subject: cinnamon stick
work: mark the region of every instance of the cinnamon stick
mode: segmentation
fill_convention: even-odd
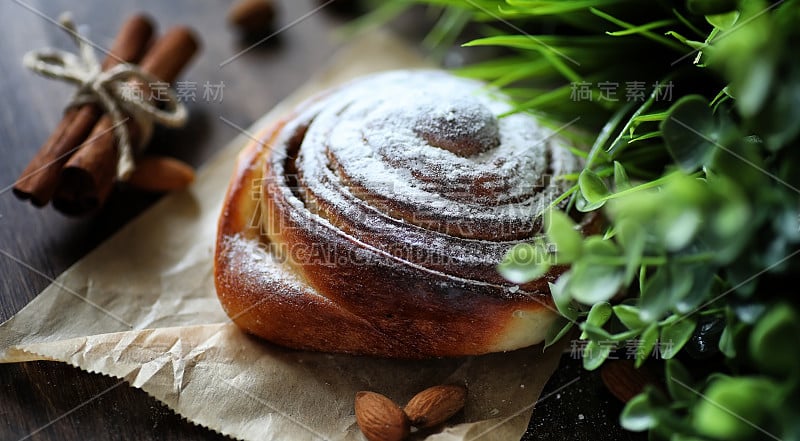
[[[49,202],[56,190],[62,168],[76,148],[87,136],[103,112],[97,104],[85,104],[78,107],[71,107],[65,113],[61,121],[19,177],[13,188],[14,195],[23,200],[30,199],[35,206],[44,206]],[[122,62],[136,63],[142,58],[154,33],[154,26],[150,18],[144,15],[134,15],[125,21],[117,35],[107,56],[102,63],[103,70],[107,70]]]
[[[68,215],[80,215],[91,211],[102,205],[112,189],[116,173],[118,156],[111,117],[104,115],[97,123],[89,136],[89,140],[68,160],[61,173],[61,181],[53,200],[54,207]],[[172,83],[200,46],[190,29],[183,27],[175,27],[158,40],[145,55],[140,66],[142,70],[168,83]],[[136,124],[129,119],[126,124],[133,146],[138,143],[141,135]],[[145,97],[150,93],[146,90]],[[147,85],[141,85],[145,90]]]

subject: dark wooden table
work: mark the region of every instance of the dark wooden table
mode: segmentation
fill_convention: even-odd
[[[219,118],[246,127],[308,79],[339,45],[330,32],[349,18],[324,10],[310,15],[222,68],[218,65],[250,44],[226,27],[225,16],[230,0],[141,0],[134,2],[43,0],[17,0],[0,2],[0,16],[5,27],[0,33],[0,204],[0,322],[10,318],[64,270],[156,200],[156,196],[130,191],[117,191],[105,208],[91,218],[66,218],[51,208],[37,209],[16,199],[10,191],[11,185],[60,118],[62,105],[73,92],[67,85],[35,76],[23,69],[20,59],[27,50],[48,46],[72,50],[72,42],[50,20],[66,9],[72,11],[78,23],[91,23],[90,38],[107,48],[124,17],[143,10],[157,18],[161,30],[175,24],[187,24],[198,30],[204,47],[182,79],[198,83],[196,102],[187,102],[192,116],[188,127],[180,131],[158,130],[153,145],[199,167],[238,132]],[[143,392],[106,377],[90,374],[59,363],[34,362],[0,365],[0,439],[118,439],[122,440],[225,439],[221,436],[187,422]],[[578,362],[565,357],[562,369],[549,382],[525,440],[586,439],[625,439],[629,436],[615,426],[620,404],[608,395],[595,375],[580,371]],[[281,2],[276,30],[295,21],[318,5],[312,1],[286,1]],[[222,99],[202,100],[203,84],[224,84]],[[421,32],[410,27],[405,32]]]

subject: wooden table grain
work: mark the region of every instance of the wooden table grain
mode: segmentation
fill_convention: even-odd
[[[189,126],[179,131],[158,129],[152,145],[199,167],[238,132],[222,119],[245,128],[305,81],[327,60],[340,43],[330,34],[347,19],[326,9],[307,15],[319,2],[288,0],[279,3],[277,29],[286,29],[221,67],[224,62],[254,42],[243,39],[225,25],[229,0],[141,0],[133,2],[58,0],[9,0],[0,2],[0,15],[4,26],[0,34],[0,230],[0,321],[5,321],[37,295],[51,280],[156,200],[156,196],[118,189],[106,206],[91,218],[67,218],[49,208],[37,209],[13,197],[11,185],[60,118],[62,105],[73,92],[68,85],[33,75],[22,67],[21,58],[27,50],[49,46],[72,50],[72,41],[52,22],[62,11],[70,10],[79,24],[91,24],[89,38],[107,48],[125,17],[142,10],[157,19],[160,31],[179,23],[195,28],[202,40],[202,51],[181,78],[195,85],[195,100],[187,102],[191,115]],[[33,362],[0,365],[0,439],[78,440],[97,439],[128,440],[181,440],[226,439],[220,435],[185,421],[156,400],[118,380],[81,371],[59,363]],[[615,425],[619,405],[603,389],[596,376],[579,371],[577,363],[565,357],[564,368],[551,380],[536,411],[535,419],[524,440],[574,439],[601,439],[594,427],[602,423],[611,439],[628,439]],[[221,95],[204,96],[206,83],[221,90]],[[580,377],[563,392],[557,388]],[[602,416],[592,409],[604,409]]]

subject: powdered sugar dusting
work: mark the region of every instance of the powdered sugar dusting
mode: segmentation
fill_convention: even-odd
[[[548,204],[554,194],[565,190],[563,184],[550,179],[547,173],[552,169],[558,175],[578,168],[577,160],[557,146],[559,139],[530,116],[519,114],[497,118],[510,109],[509,103],[488,94],[482,83],[432,71],[407,71],[381,74],[353,83],[332,94],[311,110],[314,115],[301,147],[297,162],[305,183],[316,191],[326,170],[332,170],[347,187],[358,187],[364,191],[358,196],[365,200],[392,201],[398,208],[398,213],[411,211],[413,215],[404,217],[405,221],[439,231],[480,230],[489,226],[504,233],[491,239],[522,238],[536,232],[535,215]],[[474,144],[457,153],[458,145],[449,149],[433,145],[425,138],[457,144],[463,142]],[[346,202],[331,200],[335,205]]]

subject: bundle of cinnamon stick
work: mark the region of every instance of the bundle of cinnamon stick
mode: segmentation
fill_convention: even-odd
[[[37,206],[43,206],[52,201],[54,207],[65,214],[78,215],[89,213],[102,205],[110,194],[115,182],[118,157],[112,119],[97,104],[89,103],[67,108],[61,121],[17,180],[13,189],[15,195],[21,199],[30,201]],[[129,18],[123,25],[102,65],[102,70],[107,70],[121,63],[138,63],[141,70],[167,83],[173,82],[199,48],[199,42],[187,27],[174,27],[157,39],[155,35],[155,26],[148,16],[136,15]],[[186,176],[186,172],[180,162],[167,160],[154,167],[152,161],[143,161],[131,177],[132,182],[143,181],[143,173],[163,174],[163,170],[170,167],[190,181],[193,175]],[[139,127],[129,118],[125,123],[132,143],[137,144],[141,137]],[[137,84],[143,90],[142,97],[151,96],[145,84]]]

